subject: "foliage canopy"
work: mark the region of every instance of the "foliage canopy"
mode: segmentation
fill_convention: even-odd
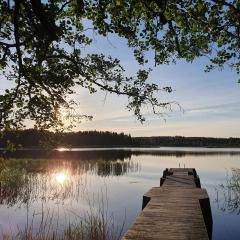
[[[239,58],[240,34],[240,8],[238,0],[128,0],[53,0],[24,0],[6,1],[2,0],[0,4],[0,57],[1,81],[8,80],[14,82],[14,87],[0,94],[0,129],[20,126],[26,118],[35,121],[37,127],[49,128],[62,123],[60,117],[62,108],[70,109],[73,103],[67,96],[73,94],[76,85],[86,88],[92,93],[101,90],[120,95],[126,95],[129,100],[127,108],[132,111],[140,121],[144,120],[141,110],[144,105],[150,104],[154,113],[158,113],[163,108],[171,108],[171,102],[160,102],[156,94],[160,91],[171,93],[171,87],[160,87],[147,81],[150,70],[143,67],[148,60],[145,52],[154,51],[155,65],[167,64],[181,58],[191,62],[196,58],[202,56],[209,56],[210,62],[206,69],[208,71],[217,66],[221,68],[226,64],[235,69],[238,74],[240,70]],[[84,53],[84,47],[94,44],[86,27],[86,21],[90,21],[92,30],[103,36],[113,33],[126,39],[129,47],[133,49],[134,55],[140,66],[140,70],[133,76],[126,76],[119,60],[102,54],[90,54]]]

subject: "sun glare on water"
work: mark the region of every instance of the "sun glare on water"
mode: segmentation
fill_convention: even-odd
[[[67,181],[68,177],[67,173],[63,172],[60,172],[55,174],[55,179],[58,183],[62,185]]]
[[[63,147],[56,149],[61,152],[63,151],[67,151],[69,149]]]

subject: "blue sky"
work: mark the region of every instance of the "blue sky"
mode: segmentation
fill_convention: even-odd
[[[240,137],[240,129],[239,125],[240,113],[240,84],[236,83],[239,76],[230,69],[226,67],[223,71],[215,70],[209,73],[204,73],[204,68],[209,59],[201,58],[191,63],[187,63],[183,61],[179,61],[175,64],[164,65],[155,67],[151,60],[148,66],[154,67],[149,80],[162,86],[170,86],[174,89],[173,93],[166,95],[158,95],[162,101],[176,101],[182,106],[183,112],[176,107],[163,118],[154,115],[147,109],[143,109],[147,120],[144,124],[139,123],[133,115],[133,113],[126,110],[127,99],[122,96],[118,96],[101,92],[91,95],[84,89],[75,87],[76,93],[73,98],[81,105],[75,110],[81,114],[88,114],[93,116],[93,120],[88,122],[83,122],[77,126],[74,130],[78,131],[91,130],[104,130],[129,133],[133,136],[174,136],[178,135],[187,136],[237,137]],[[127,75],[134,75],[139,67],[132,54],[132,50],[128,48],[125,40],[112,35],[107,38],[104,38],[93,35],[94,39],[94,44],[89,48],[84,49],[81,51],[108,54],[121,60],[121,64],[125,67]],[[9,87],[9,83],[3,82],[0,87],[2,89]],[[150,60],[152,56],[149,54]]]
[[[105,130],[129,133],[133,136],[156,136],[160,135],[169,136],[181,135],[186,136],[202,136],[225,137],[240,137],[240,129],[239,125],[240,113],[240,86],[237,82],[238,76],[231,69],[227,68],[221,71],[215,70],[209,73],[204,73],[204,67],[208,62],[208,58],[201,58],[191,63],[187,63],[184,61],[178,61],[177,64],[172,64],[153,67],[153,71],[150,76],[150,81],[160,84],[160,86],[171,86],[174,90],[172,94],[160,96],[158,97],[163,100],[177,101],[181,106],[184,111],[180,111],[177,107],[171,112],[163,118],[153,115],[146,109],[144,110],[147,121],[142,125],[134,118],[133,113],[126,111],[125,106],[128,100],[121,96],[116,96],[111,94],[99,93],[90,96],[85,90],[80,89],[76,89],[78,93],[75,98],[80,104],[78,112],[93,115],[94,119],[90,122],[85,122],[78,125],[74,130]],[[132,75],[136,72],[139,67],[134,58],[131,49],[128,49],[125,40],[111,36],[107,39],[95,37],[93,48],[87,51],[109,54],[120,59],[123,66],[125,67],[127,74]],[[150,60],[150,67],[154,63]]]

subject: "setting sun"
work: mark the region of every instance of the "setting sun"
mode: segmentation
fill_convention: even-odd
[[[56,149],[61,152],[61,151],[65,151],[69,149],[63,147]]]

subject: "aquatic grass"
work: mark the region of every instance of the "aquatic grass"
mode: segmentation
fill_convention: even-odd
[[[64,224],[59,222],[59,212],[54,212],[49,209],[44,209],[39,213],[34,212],[31,219],[30,224],[28,224],[28,219],[26,225],[23,229],[18,227],[15,233],[8,233],[2,232],[2,239],[5,240],[117,240],[121,239],[123,232],[123,228],[125,223],[125,219],[120,227],[115,224],[113,213],[110,213],[108,206],[108,200],[107,195],[107,191],[101,191],[95,199],[95,196],[88,197],[88,210],[80,214],[77,213],[72,210],[68,211],[75,217],[65,215],[66,221]]]

